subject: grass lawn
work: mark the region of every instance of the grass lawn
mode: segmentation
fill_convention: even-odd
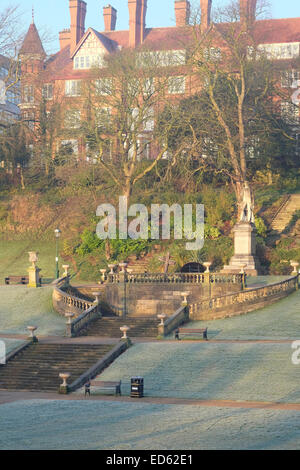
[[[49,286],[35,289],[31,289],[26,286],[17,285],[19,286],[0,286],[0,333],[13,334],[28,334],[27,326],[32,325],[38,326],[37,335],[63,335],[65,331],[65,318],[54,311],[52,304],[52,292],[53,288]]]
[[[111,450],[133,450],[220,449],[300,449],[300,411],[237,409],[182,405],[149,404],[137,402],[127,403],[92,401],[57,401],[31,400],[0,405],[1,422],[6,424],[0,427],[0,450],[78,449]]]
[[[217,320],[207,321],[198,321],[190,322],[187,326],[191,328],[199,328],[208,327],[208,337],[212,339],[300,339],[300,289],[286,298],[262,309],[244,315]]]
[[[194,343],[181,341],[176,343],[144,343],[136,344],[119,357],[116,361],[99,376],[100,379],[109,381],[122,380],[122,392],[125,396],[130,394],[130,378],[134,376],[140,376],[144,377],[145,396],[156,397],[171,397],[191,399],[214,399],[256,401],[285,402],[300,403],[300,366],[293,365],[291,361],[293,350],[290,343],[282,344],[220,343]],[[75,393],[83,393],[81,390]]]
[[[30,264],[28,260],[29,258],[28,251],[39,251],[39,258],[38,265],[42,271],[41,272],[41,276],[45,278],[54,278],[55,272],[55,241],[41,240],[24,240],[18,240],[8,241],[0,240],[0,284],[4,284],[4,278],[10,275],[27,275],[27,270]]]

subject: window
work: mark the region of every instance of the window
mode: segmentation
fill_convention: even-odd
[[[289,43],[267,44],[262,44],[258,46],[258,51],[264,52],[268,59],[291,59],[300,57],[299,56],[300,49],[300,45],[299,41],[294,43]]]
[[[292,125],[299,124],[299,108],[291,102],[281,102],[281,116],[284,121],[288,124]]]
[[[74,69],[89,69],[93,67],[101,67],[105,66],[103,56],[102,54],[95,54],[97,55],[76,56],[74,60]]]
[[[205,60],[210,61],[217,61],[221,60],[221,49],[219,48],[212,47],[208,49],[205,49],[204,52],[204,56]]]
[[[64,127],[67,129],[76,129],[80,127],[81,123],[81,114],[80,110],[67,110],[65,114]]]
[[[145,118],[143,122],[143,130],[146,131],[153,131],[154,129],[155,122],[154,121],[154,111],[152,107],[148,109],[147,108]]]
[[[111,108],[107,107],[103,107],[95,110],[95,114],[96,126],[100,128],[105,128],[110,124],[111,114]]]
[[[69,148],[74,154],[78,154],[79,150],[78,145],[78,141],[74,139],[69,139],[71,140],[65,140],[61,141],[61,150],[63,149],[66,151],[68,151]]]
[[[300,72],[296,70],[289,70],[281,72],[281,86],[284,87],[289,87],[289,88],[293,86],[294,82],[300,80]]]
[[[149,78],[144,80],[144,88],[143,86],[144,92],[144,96],[146,97],[150,97],[154,94],[155,90],[154,78]]]
[[[53,98],[53,85],[51,84],[45,84],[44,86],[43,84],[42,94],[43,98],[47,100],[49,100]]]
[[[160,67],[173,66],[184,65],[186,62],[186,50],[169,50],[167,51],[162,51],[142,52],[138,54],[137,63],[138,67],[143,67],[162,66]]]
[[[24,86],[23,89],[23,102],[26,103],[33,103],[34,101],[34,87],[31,85],[27,86]]]
[[[66,96],[80,96],[81,92],[81,81],[79,80],[71,80],[65,82],[65,92]]]
[[[170,77],[168,81],[168,90],[169,94],[184,94],[185,92],[185,77],[183,76],[173,76],[175,77]]]
[[[103,95],[101,96],[110,95],[112,92],[112,80],[108,78],[103,78],[95,81],[95,90],[97,95]]]
[[[29,129],[34,130],[35,122],[35,114],[32,112],[24,112],[23,117],[23,119],[27,124],[29,128]]]

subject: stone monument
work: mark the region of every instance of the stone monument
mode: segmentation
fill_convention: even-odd
[[[38,253],[36,252],[28,252],[29,254],[29,261],[33,264],[28,268],[27,272],[29,273],[29,280],[28,287],[31,287],[36,288],[41,286],[39,272],[40,274],[41,269],[36,266],[36,264],[38,260]]]
[[[230,260],[229,265],[225,266],[221,272],[225,274],[228,273],[232,274],[239,273],[243,271],[247,274],[255,276],[258,274],[259,266],[259,262],[256,256],[256,229],[254,221],[254,198],[248,183],[246,182],[243,188],[243,193],[241,205],[240,218],[239,222],[235,225],[233,230],[234,234],[234,255]]]

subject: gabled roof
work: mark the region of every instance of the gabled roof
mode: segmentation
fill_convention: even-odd
[[[300,42],[300,18],[287,18],[289,19],[259,20],[254,23],[254,28],[253,32],[257,44]],[[187,27],[178,27],[151,28],[147,28],[143,45],[147,48],[154,50],[177,50],[184,49],[193,38],[193,26]],[[51,57],[46,63],[46,68],[45,73],[49,79],[54,80],[75,79],[79,79],[86,76],[86,70],[74,70],[72,59],[70,56],[70,45],[66,47]],[[117,50],[119,46],[126,48],[129,47],[129,30],[120,31],[98,32],[90,27],[86,32],[77,46],[72,57],[76,54],[90,33],[94,34],[101,44],[109,53]],[[215,25],[216,32],[229,27],[231,23],[220,23]]]
[[[32,22],[26,35],[21,48],[20,53],[23,54],[36,54],[40,55],[44,57],[46,56],[46,54],[41,41],[39,34],[35,25],[34,22]]]
[[[77,45],[73,53],[72,54],[71,58],[73,58],[82,46],[90,34],[94,34],[96,38],[97,38],[99,42],[104,48],[107,52],[112,52],[117,47],[113,44],[115,43],[99,32],[90,27],[85,33]]]

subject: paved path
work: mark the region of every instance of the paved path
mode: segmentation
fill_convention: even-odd
[[[207,400],[185,399],[178,398],[146,397],[137,400],[127,396],[117,396],[93,395],[87,398],[83,396],[73,394],[63,395],[52,393],[45,393],[21,391],[0,391],[0,404],[16,402],[22,400],[35,400],[39,399],[44,400],[56,400],[79,401],[85,400],[94,401],[108,401],[134,403],[141,403],[181,405],[203,406],[207,407],[230,408],[262,409],[277,410],[291,410],[300,411],[300,403],[275,403],[269,402],[247,401],[217,400]]]
[[[48,344],[54,343],[59,344],[73,343],[74,344],[114,344],[120,341],[120,338],[115,338],[95,336],[86,336],[71,338],[56,336],[49,336],[37,335],[41,343]],[[281,344],[289,344],[294,340],[290,339],[240,339],[236,340],[232,339],[210,339],[207,343],[226,344],[226,343],[233,344],[233,343],[240,344],[255,343],[262,344],[266,343]],[[146,343],[153,342],[162,343],[162,340],[158,340],[155,338],[136,337],[132,338],[132,343]],[[15,339],[20,339],[27,340],[29,335],[5,334],[0,334],[0,338]],[[206,343],[206,341],[201,340],[194,340],[189,339],[180,341],[188,344],[193,343]],[[170,339],[168,340],[164,340],[163,343],[175,343],[179,341]]]

